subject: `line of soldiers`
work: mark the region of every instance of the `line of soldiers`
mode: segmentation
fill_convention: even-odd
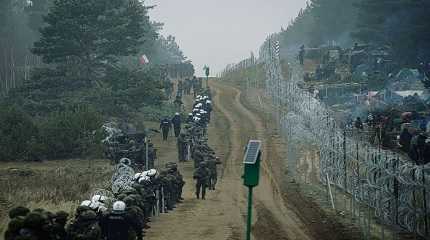
[[[178,170],[176,163],[167,163],[164,170],[159,172],[154,169],[135,174],[130,186],[114,194],[107,191],[102,194],[96,194],[89,200],[84,200],[77,209],[73,220],[68,223],[68,213],[62,211],[54,213],[40,209],[30,210],[24,207],[16,207],[9,212],[10,221],[5,236],[5,240],[129,240],[141,240],[144,236],[144,229],[149,228],[148,224],[152,216],[167,212],[174,209],[177,203],[182,203],[182,189],[185,183],[182,176]],[[122,158],[116,169],[131,167],[131,160]]]
[[[207,131],[207,127],[210,121],[213,108],[210,96],[210,90],[208,89],[201,95],[197,96],[193,105],[193,110],[188,116],[184,129],[185,131],[181,133],[177,140],[179,162],[183,162],[192,159],[194,162],[195,171],[193,177],[196,181],[196,197],[199,198],[205,199],[206,195],[206,189],[215,190],[218,176],[217,173],[217,165],[221,164],[219,158],[215,156],[215,151],[208,145]]]
[[[191,95],[191,91],[193,91],[194,96],[197,96],[197,93],[201,91],[203,86],[203,82],[201,78],[197,78],[196,76],[193,76],[193,78],[185,78],[185,80],[179,80],[178,83],[178,95],[182,95],[181,96],[184,94]]]

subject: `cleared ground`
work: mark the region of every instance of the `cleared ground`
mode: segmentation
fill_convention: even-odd
[[[263,150],[263,173],[260,184],[255,190],[255,214],[253,235],[255,239],[349,239],[344,235],[338,234],[331,224],[326,225],[321,220],[322,216],[314,204],[304,201],[297,206],[298,201],[285,201],[289,197],[300,200],[304,200],[297,191],[294,196],[285,196],[285,192],[278,181],[279,177],[283,175],[279,155],[283,150],[283,145],[270,133],[274,130],[260,117],[261,113],[255,112],[244,106],[240,91],[230,86],[212,81],[211,86],[214,93],[215,115],[209,129],[209,137],[212,145],[224,161],[222,178],[216,191],[210,192],[207,200],[197,200],[194,196],[194,183],[192,179],[192,163],[181,164],[181,169],[186,179],[187,183],[184,193],[186,203],[180,204],[173,214],[162,215],[151,224],[152,228],[148,231],[147,238],[160,240],[169,239],[243,239],[246,211],[246,189],[241,182],[243,149],[249,139],[258,138],[265,142]],[[169,146],[160,146],[160,152],[171,152],[173,144]],[[322,230],[325,234],[321,234]]]
[[[95,189],[109,187],[113,168],[108,160],[76,160],[48,161],[41,163],[0,163],[0,239],[3,239],[3,233],[6,229],[9,220],[7,215],[8,211],[11,207],[21,205],[26,206],[32,209],[39,208],[43,208],[54,212],[61,210],[69,212],[72,216],[76,208],[82,200],[90,198]]]

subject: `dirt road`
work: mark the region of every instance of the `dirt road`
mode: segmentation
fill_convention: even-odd
[[[209,136],[211,144],[224,161],[222,177],[217,186],[217,190],[209,192],[207,200],[197,200],[194,196],[194,183],[192,179],[193,166],[190,162],[180,166],[187,183],[184,192],[185,201],[177,207],[173,213],[163,215],[155,219],[147,233],[147,239],[163,240],[182,239],[198,240],[205,239],[243,239],[246,213],[246,188],[241,184],[243,148],[249,139],[261,139],[264,143],[269,138],[263,121],[241,103],[241,92],[234,88],[218,83],[212,82],[211,86],[214,92],[215,115],[209,129]],[[276,163],[267,161],[266,153],[273,152],[273,147],[263,143],[263,168],[260,184],[254,191],[254,226],[253,233],[254,239],[268,240],[275,239],[315,239],[308,228],[297,214],[300,210],[290,208],[284,201],[278,184],[272,170]],[[176,152],[173,138],[168,144],[159,145],[160,159],[176,159]]]

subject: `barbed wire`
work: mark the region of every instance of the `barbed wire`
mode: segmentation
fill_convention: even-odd
[[[428,211],[429,187],[426,181],[430,176],[430,164],[419,166],[410,161],[406,156],[390,150],[383,149],[361,139],[360,134],[341,127],[335,120],[334,115],[330,109],[314,97],[312,93],[299,87],[303,77],[303,71],[301,67],[293,64],[289,66],[290,74],[286,80],[283,75],[279,55],[279,48],[274,47],[278,41],[276,34],[268,38],[260,49],[260,57],[259,62],[263,64],[266,72],[265,87],[266,93],[279,110],[279,121],[281,128],[281,133],[292,142],[306,144],[311,143],[316,145],[319,149],[320,182],[327,185],[327,178],[339,188],[350,195],[354,200],[366,205],[374,210],[374,215],[384,223],[390,225],[397,225],[425,237],[429,236]]]

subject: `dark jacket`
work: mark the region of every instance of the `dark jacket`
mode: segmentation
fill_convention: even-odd
[[[172,124],[170,120],[166,118],[164,119],[162,119],[160,123],[160,129],[169,129],[171,128],[171,124]]]
[[[133,228],[130,222],[127,218],[125,212],[118,213],[116,212],[112,212],[106,216],[102,222],[102,228],[104,237],[105,236],[106,240],[127,240],[129,237],[129,233],[133,231]]]
[[[179,115],[175,115],[172,119],[171,121],[173,125],[175,128],[179,128],[181,125],[181,117]]]

